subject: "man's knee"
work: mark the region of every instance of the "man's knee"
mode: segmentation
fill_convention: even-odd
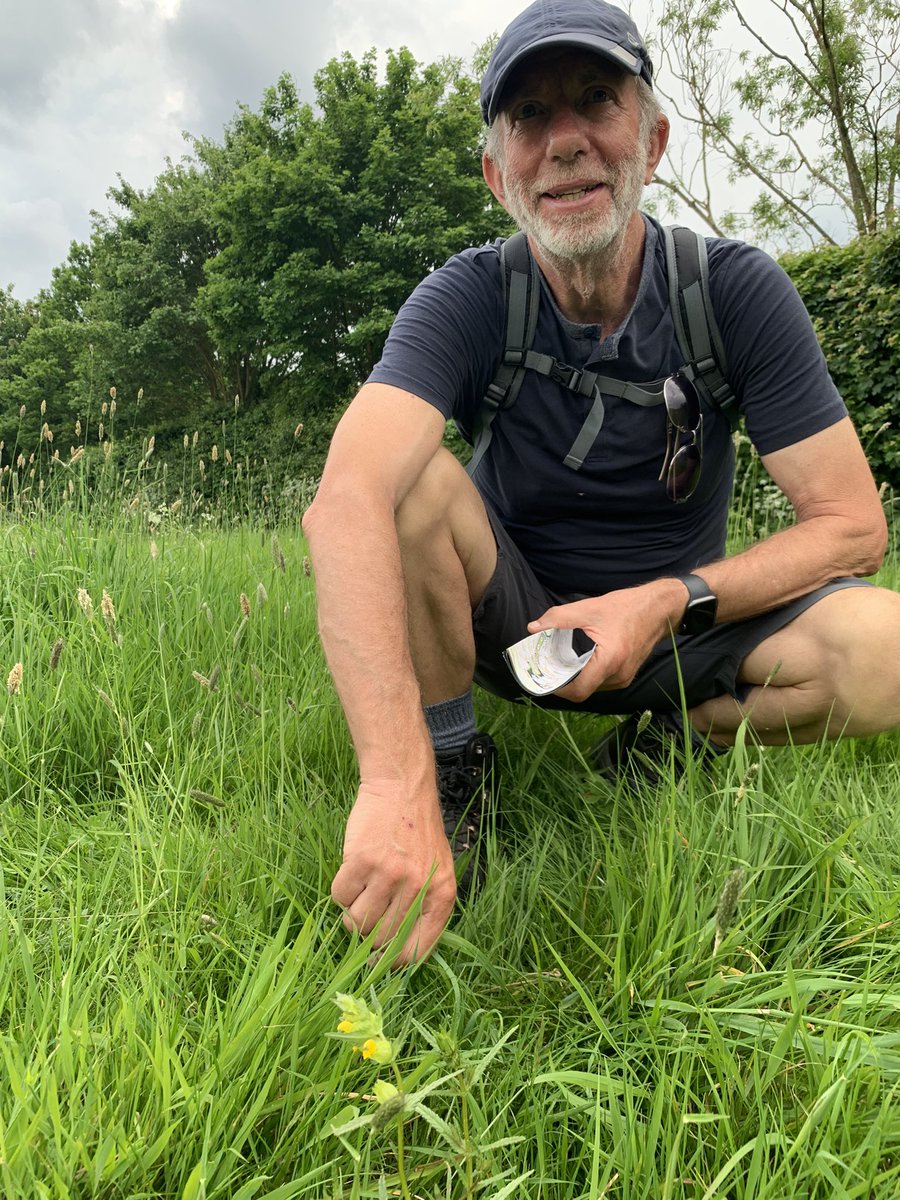
[[[471,595],[478,596],[492,576],[496,563],[496,543],[483,500],[462,465],[449,451],[442,447],[429,462],[398,507],[396,515],[398,537],[406,576],[429,576],[436,584],[449,562],[459,562],[465,574]]]
[[[829,729],[845,728],[849,733],[873,733],[900,725],[900,595],[884,588],[849,587],[825,596],[754,650],[746,660],[740,676],[749,683],[794,687],[805,696],[810,718],[816,713],[830,714]]]
[[[480,502],[477,492],[462,466],[449,451],[441,447],[428,463],[397,508],[396,521],[402,544],[433,536],[434,531],[448,525],[454,508],[460,497],[471,491]]]

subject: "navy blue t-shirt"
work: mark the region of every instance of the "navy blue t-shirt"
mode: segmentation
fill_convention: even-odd
[[[560,595],[595,594],[690,570],[723,555],[734,468],[733,444],[728,420],[718,411],[704,411],[702,475],[696,491],[685,503],[673,504],[658,478],[666,450],[665,406],[646,407],[604,394],[604,424],[580,471],[563,464],[593,402],[529,369],[514,407],[500,411],[493,423],[491,443],[475,474],[475,483],[544,584]],[[803,303],[783,270],[767,254],[742,242],[707,238],[712,306],[725,348],[729,382],[738,399],[749,436],[762,455],[784,448],[834,424],[848,412],[832,381]],[[397,386],[434,405],[470,441],[482,398],[496,372],[504,344],[504,310],[498,248],[492,245],[464,251],[423,280],[397,315],[382,356],[368,380]],[[635,303],[622,325],[606,337],[597,325],[575,325],[563,316],[544,282],[533,348],[572,366],[635,384],[661,380],[683,365],[670,312],[663,241],[655,221],[645,217],[647,233],[642,274]]]

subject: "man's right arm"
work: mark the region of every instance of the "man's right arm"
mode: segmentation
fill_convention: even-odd
[[[420,916],[400,955],[400,962],[423,957],[437,940],[452,910],[455,894],[453,864],[438,805],[434,758],[409,649],[404,585],[395,520],[396,510],[440,446],[445,422],[439,411],[415,395],[384,384],[370,383],[364,386],[337,426],[317,496],[302,521],[315,570],[321,640],[359,759],[360,787],[346,830],[343,863],[333,883],[332,896],[345,912],[345,924],[367,935],[380,922],[376,946],[390,939],[422,888],[428,885]]]

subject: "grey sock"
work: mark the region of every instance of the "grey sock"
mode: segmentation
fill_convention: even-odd
[[[435,752],[462,749],[477,731],[476,726],[472,692],[468,691],[461,696],[426,706],[424,710],[426,722]]]

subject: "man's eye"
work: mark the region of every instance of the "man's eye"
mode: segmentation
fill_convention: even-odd
[[[522,102],[516,109],[515,116],[515,120],[527,120],[539,115],[539,106],[534,102]]]
[[[607,88],[600,86],[589,89],[587,97],[589,103],[603,103],[608,102],[611,98],[610,94]]]

